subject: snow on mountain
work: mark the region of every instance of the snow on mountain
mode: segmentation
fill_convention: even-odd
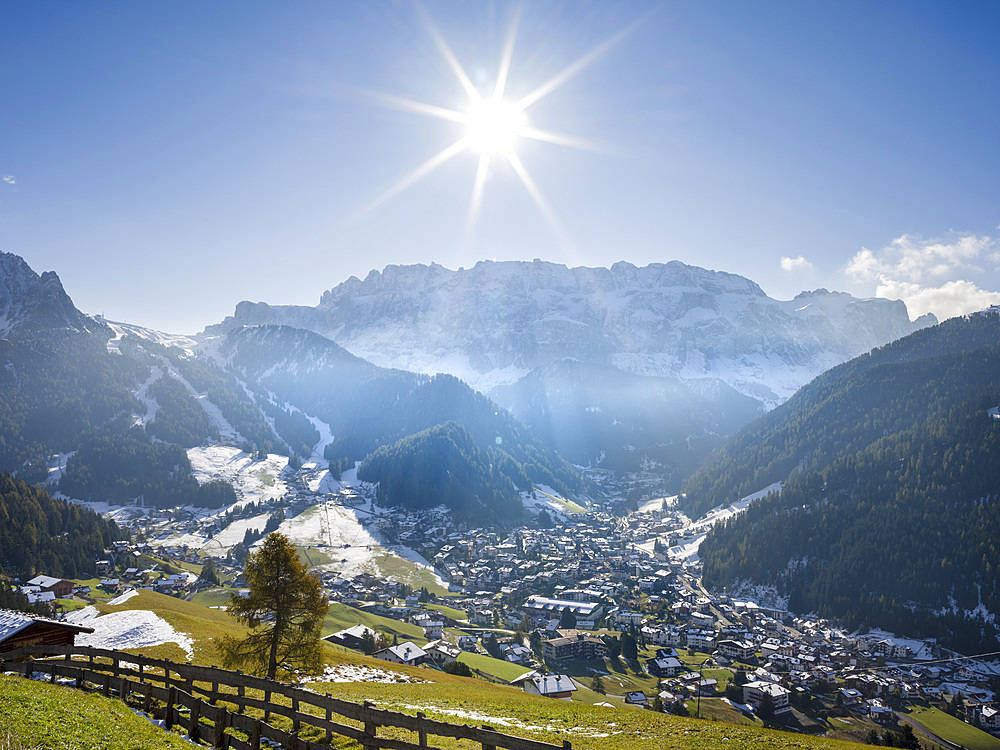
[[[238,448],[221,445],[190,448],[187,453],[195,479],[200,483],[222,480],[230,483],[241,500],[267,502],[281,498],[289,489],[284,480],[284,471],[288,462],[287,457],[270,454],[263,460],[257,460]]]
[[[132,324],[112,321],[106,321],[116,335],[108,343],[108,350],[119,354],[118,343],[123,337],[130,334],[138,337],[164,346],[180,348],[190,355],[198,344],[193,338],[187,336],[162,332]]]
[[[572,268],[536,260],[532,262],[484,262],[454,272],[437,265],[389,266],[362,279],[353,277],[325,293],[316,307],[239,303],[233,317],[205,330],[208,337],[245,325],[282,324],[312,330],[344,346],[347,350],[378,365],[425,373],[448,372],[483,391],[515,382],[532,370],[565,359],[610,364],[632,374],[680,378],[688,382],[721,381],[769,406],[778,404],[811,378],[834,365],[934,322],[930,316],[911,323],[903,302],[861,298],[822,289],[803,293],[788,302],[771,299],[753,281],[734,274],[707,270],[675,262],[638,267],[622,262],[607,268]]]
[[[16,255],[8,253],[0,253],[0,336],[9,337],[21,332],[30,333],[45,330],[70,330],[80,332],[93,332],[105,327],[104,323],[78,311],[63,288],[57,275],[52,271],[37,275],[23,259]]]

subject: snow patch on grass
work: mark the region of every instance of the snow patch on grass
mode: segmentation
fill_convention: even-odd
[[[77,613],[77,622],[94,629],[94,633],[78,635],[76,646],[89,646],[105,649],[127,649],[154,646],[172,642],[180,646],[187,654],[189,658],[193,656],[193,641],[191,637],[177,631],[163,619],[150,610],[130,610],[95,616],[96,610],[91,607],[87,607]],[[90,617],[80,617],[80,613],[89,611]]]
[[[134,589],[129,589],[129,590],[105,603],[109,606],[116,606],[126,602],[133,597],[138,595],[138,591]]]
[[[261,461],[253,459],[250,455],[235,447],[220,445],[204,447],[196,447],[187,451],[194,478],[202,484],[212,481],[221,480],[230,483],[242,501],[270,501],[282,497],[289,489],[281,478],[288,462],[287,457],[271,454]]]
[[[234,521],[217,534],[204,543],[203,547],[210,554],[215,554],[219,551],[227,550],[239,543],[242,542],[248,530],[258,533],[263,530],[270,516],[269,512],[251,517]]]
[[[384,683],[395,684],[423,683],[428,681],[406,674],[367,666],[346,664],[342,664],[334,666],[327,666],[323,675],[310,680],[306,684],[314,682],[331,682],[335,683],[356,682]]]

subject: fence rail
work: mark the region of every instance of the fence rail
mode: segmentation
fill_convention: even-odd
[[[355,703],[286,684],[233,671],[174,662],[96,648],[36,646],[0,653],[0,671],[28,676],[40,673],[49,676],[50,681],[71,680],[76,688],[141,702],[145,711],[162,719],[168,728],[177,725],[186,729],[191,740],[228,750],[260,750],[262,739],[288,750],[328,750],[334,735],[356,740],[366,750],[434,750],[427,737],[462,739],[480,744],[483,750],[573,750],[570,740],[558,745],[507,735],[492,728],[455,724],[377,708],[370,703]],[[416,742],[377,736],[381,727],[402,730],[414,733]],[[299,736],[304,724],[325,732],[325,742],[312,741]],[[269,723],[273,714],[292,721],[291,733]],[[263,719],[245,714],[247,708],[263,712]],[[354,726],[336,721],[335,716],[361,725]],[[236,707],[235,712],[217,704],[221,702]],[[247,694],[248,690],[263,694],[263,699]],[[287,704],[273,700],[277,695],[287,699]],[[314,709],[322,713],[303,712],[302,707]],[[246,740],[232,733],[229,728],[246,736]]]

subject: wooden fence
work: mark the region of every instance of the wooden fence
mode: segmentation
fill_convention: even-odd
[[[354,703],[275,681],[226,670],[154,659],[112,650],[36,646],[0,654],[0,671],[28,676],[46,674],[51,681],[72,681],[74,687],[141,704],[146,712],[164,721],[167,728],[177,725],[187,730],[189,738],[218,748],[238,750],[260,750],[262,740],[289,750],[328,750],[335,735],[356,740],[364,750],[434,750],[427,737],[456,738],[479,744],[483,750],[573,750],[569,740],[558,745],[506,735],[487,726],[479,727],[449,723],[377,708],[369,702]],[[380,728],[400,729],[417,735],[410,741],[377,736]],[[290,733],[269,723],[273,714],[291,721]],[[303,726],[316,728],[309,735],[326,737],[322,742],[300,737]],[[248,707],[264,714],[261,719],[244,713]],[[340,723],[334,718],[350,720],[354,725]],[[254,691],[263,697],[251,697],[246,691]]]

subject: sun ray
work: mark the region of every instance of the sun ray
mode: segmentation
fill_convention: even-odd
[[[519,136],[535,140],[573,148],[597,154],[609,154],[614,152],[610,145],[595,140],[557,133],[528,126],[522,126],[518,132]]]
[[[549,80],[524,97],[517,101],[515,106],[519,109],[524,110],[566,83],[603,56],[619,43],[638,26],[640,22],[636,22],[625,28],[573,63]]]
[[[491,157],[490,153],[484,152],[480,156],[474,181],[470,205],[469,217],[470,223],[478,216],[489,168]]]
[[[482,152],[480,156],[474,181],[466,224],[463,234],[463,246],[469,246],[480,210],[491,158],[490,153]]]
[[[427,115],[449,121],[463,123],[467,121],[468,117],[467,113],[452,109],[389,94],[373,91],[364,91],[365,95],[377,100],[390,107],[401,110]]]
[[[404,176],[368,206],[364,213],[368,213],[373,210],[423,178],[466,149],[468,145],[467,138],[463,137],[428,159]]]
[[[494,99],[501,100],[505,92],[508,77],[513,55],[513,52],[520,20],[524,9],[524,2],[522,1],[516,8],[509,32],[507,37],[502,55],[494,92]]]
[[[421,3],[417,2],[415,6],[418,14],[431,35],[436,45],[462,86],[471,101],[478,102],[482,98],[478,91],[454,53],[433,22],[426,10]]]
[[[510,149],[504,154],[529,194],[535,202],[539,210],[549,223],[550,227],[556,235],[564,247],[572,247],[568,235],[532,178],[523,163],[514,151]]]

